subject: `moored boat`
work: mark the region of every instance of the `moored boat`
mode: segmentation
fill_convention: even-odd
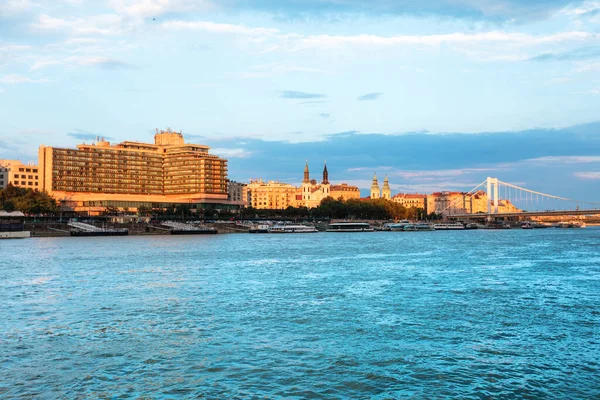
[[[453,223],[442,223],[434,224],[433,227],[436,231],[439,230],[465,230],[465,225],[461,223],[457,222]]]
[[[23,213],[18,211],[9,213],[4,211],[0,211],[0,217],[4,216],[9,217],[5,220],[0,220],[0,239],[16,239],[27,238],[31,237],[30,231],[25,231],[23,221],[19,219],[14,219],[14,217],[24,217]]]
[[[385,231],[404,231],[406,226],[411,224],[412,223],[408,220],[401,220],[401,221],[393,223],[388,223],[384,224],[383,229]]]
[[[405,225],[404,230],[405,231],[431,231],[435,230],[434,226],[430,224],[426,223],[413,223]]]
[[[368,223],[356,222],[340,222],[338,223],[333,223],[329,224],[326,230],[328,232],[372,232],[375,230]]]
[[[268,233],[314,233],[319,231],[315,227],[311,225],[293,224],[277,224],[268,228]]]
[[[251,233],[269,233],[269,230],[270,226],[265,224],[257,224],[259,225],[254,225],[249,228],[248,232]]]

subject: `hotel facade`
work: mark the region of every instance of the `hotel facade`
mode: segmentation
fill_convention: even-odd
[[[39,146],[39,190],[45,190],[59,201],[62,208],[75,211],[86,211],[90,214],[97,214],[110,207],[134,211],[141,207],[160,208],[175,204],[186,204],[196,208],[235,208],[241,203],[228,200],[227,181],[227,160],[211,154],[208,146],[185,143],[183,134],[168,130],[155,133],[154,144],[128,141],[112,145],[103,139],[89,144],[81,144],[75,149]]]
[[[10,184],[17,187],[28,188],[34,190],[39,190],[39,180],[38,167],[31,162],[27,164],[23,164],[20,160],[4,160],[0,160],[0,189],[4,188]]]

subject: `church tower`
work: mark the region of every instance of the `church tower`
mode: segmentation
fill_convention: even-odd
[[[391,188],[390,188],[388,179],[387,174],[384,179],[384,182],[382,190],[382,198],[390,200],[391,198]]]
[[[327,171],[326,160],[325,162],[323,172],[323,178],[321,186],[321,191],[323,195],[324,198],[330,196],[330,187],[331,187],[330,183],[328,179],[328,169]]]
[[[304,170],[304,176],[301,187],[302,189],[302,200],[307,201],[305,200],[310,200],[311,196],[311,185],[309,173],[308,160],[306,160],[306,162]]]
[[[375,174],[373,178],[373,180],[371,188],[371,193],[370,198],[372,199],[376,199],[380,198],[380,190],[376,174]]]

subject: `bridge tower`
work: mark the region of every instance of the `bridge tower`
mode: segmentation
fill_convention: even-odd
[[[488,214],[494,213],[497,214],[499,210],[498,187],[499,183],[497,178],[488,177],[486,181],[487,181],[487,210]],[[492,201],[494,206],[492,212]]]

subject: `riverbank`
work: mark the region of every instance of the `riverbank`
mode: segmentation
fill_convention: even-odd
[[[31,232],[31,237],[70,237],[70,232],[71,228],[66,223],[48,222],[24,222],[24,230]],[[132,236],[155,235],[171,235],[171,231],[166,227],[159,225],[147,223],[127,223],[121,224],[117,223],[105,224],[105,228],[116,229],[127,229]],[[248,233],[248,227],[243,226],[232,223],[214,223],[212,224],[205,224],[206,227],[215,228],[220,233]]]

